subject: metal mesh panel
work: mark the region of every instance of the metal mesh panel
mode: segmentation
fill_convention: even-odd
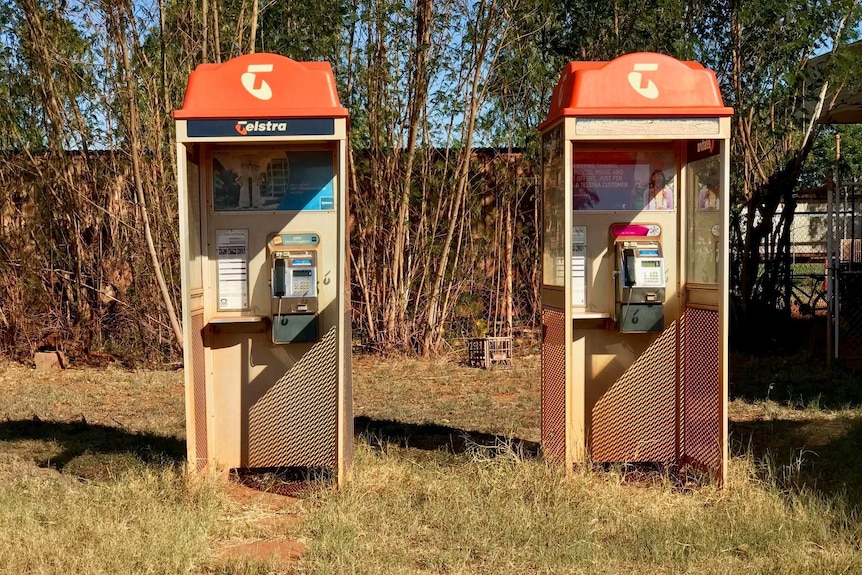
[[[689,308],[685,310],[682,325],[683,372],[682,395],[683,420],[682,427],[683,461],[691,463],[717,474],[722,462],[721,431],[722,405],[719,362],[719,317],[716,311]]]
[[[206,372],[203,333],[204,324],[203,313],[192,314],[191,322],[192,368],[194,419],[194,439],[196,464],[199,471],[207,466],[208,454],[206,390]]]
[[[602,396],[592,408],[592,422],[588,439],[590,455],[594,461],[609,462],[674,462],[676,457],[677,420],[676,397],[676,323],[666,329]]]
[[[862,360],[862,272],[840,270],[839,275],[838,287],[839,301],[838,322],[839,332],[838,355],[843,360]]]
[[[337,427],[337,410],[338,350],[337,329],[333,326],[295,365],[264,394],[249,411],[248,467],[335,467],[336,461]]]
[[[541,434],[543,454],[550,461],[561,464],[565,464],[566,439],[565,435],[566,407],[565,403],[566,391],[566,364],[565,315],[561,312],[545,309],[542,312],[543,331],[542,354],[541,422]]]

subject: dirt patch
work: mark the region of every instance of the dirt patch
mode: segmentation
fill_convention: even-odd
[[[223,553],[222,557],[226,559],[245,559],[265,561],[274,559],[284,563],[289,563],[295,561],[301,557],[305,550],[305,545],[299,541],[289,540],[266,540],[242,544],[228,548]]]
[[[244,505],[258,505],[273,511],[281,511],[287,509],[296,505],[297,499],[293,497],[287,496],[277,493],[256,489],[234,481],[228,481],[226,485],[227,494],[235,501]]]
[[[263,539],[232,544],[222,549],[221,558],[227,560],[269,561],[273,560],[283,563],[289,563],[297,560],[307,548],[303,542],[285,537],[300,521],[296,498],[269,491],[265,491],[231,480],[226,483],[225,489],[228,496],[244,508],[256,510],[247,524],[255,527],[258,537],[263,536]]]

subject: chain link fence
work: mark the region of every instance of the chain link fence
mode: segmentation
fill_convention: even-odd
[[[824,194],[818,195],[812,194],[799,200],[790,231],[791,275],[792,285],[790,297],[791,313],[795,318],[808,318],[816,316],[826,316],[828,311],[827,259],[828,245],[828,205]]]
[[[831,292],[837,295],[833,310],[834,358],[846,364],[855,364],[862,360],[862,183],[847,183],[838,187],[832,207],[833,233],[832,243],[833,253],[833,274],[835,289]]]

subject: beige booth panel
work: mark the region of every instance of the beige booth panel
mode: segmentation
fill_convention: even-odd
[[[676,456],[678,375],[676,371],[677,359],[677,324],[681,311],[678,270],[679,243],[676,211],[579,212],[573,212],[573,227],[586,227],[587,260],[585,306],[573,308],[574,327],[573,341],[582,341],[583,357],[572,357],[574,377],[582,381],[584,407],[583,411],[586,448],[590,458],[597,461],[673,461]],[[661,236],[648,239],[660,241],[665,262],[666,295],[664,305],[664,330],[660,333],[620,333],[615,330],[612,321],[615,309],[614,240],[610,230],[616,224],[653,224],[661,227]],[[601,327],[589,319],[596,314],[609,317]]]
[[[575,318],[582,313],[597,313],[613,315],[615,301],[614,258],[613,254],[614,242],[610,231],[613,224],[658,224],[662,230],[661,238],[648,238],[661,240],[666,276],[665,325],[678,316],[678,278],[675,273],[678,263],[677,213],[673,211],[622,211],[618,212],[573,212],[573,228],[586,227],[586,249],[587,253],[585,306],[573,306]],[[671,309],[677,310],[671,315]]]
[[[677,416],[677,336],[676,321],[668,321],[662,334],[620,334],[612,331],[594,330],[587,332],[575,332],[575,338],[584,337],[586,362],[585,369],[584,410],[587,450],[594,461],[671,461],[675,459]]]
[[[337,399],[338,389],[336,374],[336,330],[332,327],[317,343],[282,346],[270,344],[268,330],[253,334],[239,331],[238,323],[227,326],[217,326],[212,332],[210,341],[212,352],[214,412],[213,423],[214,459],[227,468],[242,467],[270,467],[279,466],[332,467],[336,461]]]
[[[249,310],[217,312],[218,264],[213,257],[207,261],[206,281],[209,286],[207,328],[213,399],[212,427],[214,459],[223,467],[267,467],[279,465],[331,467],[335,465],[338,384],[337,379],[338,354],[336,327],[324,332],[326,326],[338,325],[336,266],[338,238],[325,232],[337,229],[336,213],[332,212],[296,213],[279,212],[210,214],[208,240],[212,254],[218,229],[247,229],[249,255],[248,272]],[[272,343],[269,319],[271,301],[270,264],[265,244],[274,233],[317,233],[321,240],[316,250],[318,267],[319,341],[315,343],[282,345]],[[241,322],[221,322],[236,316],[248,316],[261,321]],[[313,450],[305,444],[310,440],[323,446]],[[268,423],[255,426],[256,421]],[[318,373],[322,364],[324,373]]]
[[[268,316],[271,310],[270,267],[266,245],[269,238],[278,233],[317,233],[321,240],[315,251],[317,255],[318,303],[323,315],[322,320],[328,324],[338,323],[338,311],[329,308],[337,296],[337,256],[339,239],[336,234],[337,224],[336,215],[330,212],[294,213],[257,212],[246,214],[214,214],[209,216],[208,235],[209,253],[215,253],[217,230],[242,229],[248,232],[248,276],[249,309],[244,311],[218,311],[218,263],[213,256],[207,260],[207,277],[209,300],[206,307],[212,311],[208,320],[216,315],[225,316],[245,315],[258,316]],[[302,246],[290,249],[303,250]]]

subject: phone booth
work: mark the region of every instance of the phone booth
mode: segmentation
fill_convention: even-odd
[[[724,106],[714,73],[700,65],[653,53],[633,53],[608,62],[569,62],[553,93],[547,118],[541,125],[543,174],[542,399],[542,441],[544,456],[567,467],[586,462],[648,463],[708,470],[722,481],[727,465],[728,203],[730,108]]]
[[[261,53],[241,56],[221,64],[201,64],[190,75],[182,108],[173,112],[176,123],[181,246],[184,347],[188,458],[198,470],[212,470],[296,468],[343,482],[352,465],[351,335],[349,309],[346,156],[348,113],[339,101],[331,66],[324,62],[300,63],[278,55]]]

